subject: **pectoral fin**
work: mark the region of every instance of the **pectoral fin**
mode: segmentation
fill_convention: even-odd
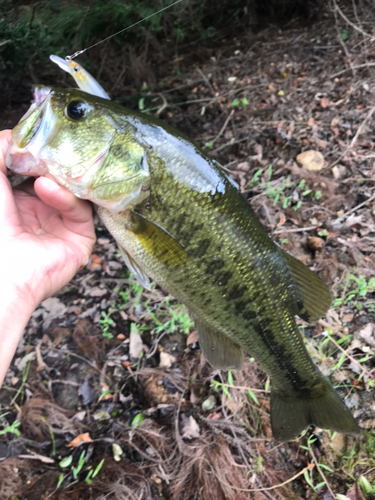
[[[131,230],[134,232],[145,250],[150,254],[158,261],[164,264],[168,264],[172,266],[178,266],[186,264],[189,258],[185,249],[174,237],[163,228],[157,224],[149,220],[143,215],[137,212],[133,212],[132,216],[133,226]]]
[[[243,364],[244,357],[242,348],[231,340],[205,322],[195,318],[195,322],[199,339],[199,342],[206,360],[215,368],[223,370],[240,370]]]
[[[313,272],[308,269],[305,265],[290,254],[284,250],[279,248],[288,265],[294,282],[296,286],[295,290],[297,295],[297,314],[303,319],[308,322],[315,322],[326,313],[330,306],[332,298],[329,290],[325,283]]]
[[[120,251],[126,265],[131,272],[137,280],[142,286],[148,290],[151,290],[150,281],[147,275],[143,271],[129,254],[120,246],[119,247]]]

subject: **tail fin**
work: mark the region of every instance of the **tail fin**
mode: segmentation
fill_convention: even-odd
[[[322,375],[320,390],[315,392],[319,392],[321,396],[313,398],[300,397],[296,394],[291,393],[287,397],[280,391],[276,388],[271,391],[271,424],[274,438],[278,441],[288,441],[294,439],[305,429],[310,425],[314,425],[324,429],[328,429],[343,433],[358,433],[362,432],[349,410],[328,381]]]

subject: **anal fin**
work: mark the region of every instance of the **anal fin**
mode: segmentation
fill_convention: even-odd
[[[203,321],[195,318],[195,322],[199,339],[200,346],[207,361],[215,368],[223,370],[240,370],[242,367],[244,358],[242,348],[230,339]]]
[[[291,273],[295,286],[295,290],[297,297],[297,314],[303,319],[308,322],[315,322],[326,313],[330,306],[332,299],[331,294],[326,284],[313,272],[297,259],[279,246],[281,252],[287,263]]]

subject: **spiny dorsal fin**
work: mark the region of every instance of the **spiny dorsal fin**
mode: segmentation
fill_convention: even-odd
[[[244,356],[243,355],[243,351],[241,347],[202,320],[194,318],[201,348],[206,359],[214,368],[225,370],[239,370],[242,368]]]
[[[301,262],[293,256],[281,248],[280,251],[286,260],[290,270],[295,286],[295,290],[297,297],[297,313],[301,318],[310,323],[315,322],[326,313],[330,306],[332,299],[331,294],[327,286],[315,273],[310,270]]]

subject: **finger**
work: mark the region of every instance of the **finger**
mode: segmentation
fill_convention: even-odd
[[[11,130],[2,130],[4,131],[0,131],[0,172],[6,174],[5,157],[8,146],[10,141],[11,135]]]
[[[34,184],[34,188],[37,195],[46,204],[60,211],[61,214],[67,227],[77,233],[77,228],[72,227],[75,225],[93,224],[92,208],[89,203],[76,197],[65,188],[59,185],[51,179],[44,177],[39,177]]]

